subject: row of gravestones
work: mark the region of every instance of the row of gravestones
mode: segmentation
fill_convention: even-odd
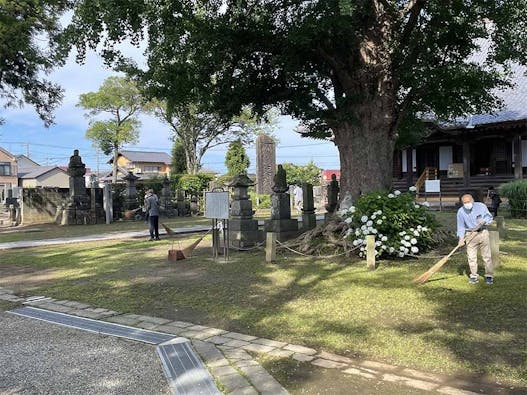
[[[277,241],[282,241],[296,237],[301,233],[316,227],[316,219],[313,195],[313,186],[307,182],[302,185],[303,195],[302,220],[302,228],[299,230],[298,220],[291,218],[290,196],[287,192],[289,188],[286,181],[286,173],[281,164],[278,168],[273,180],[271,199],[271,218],[265,221],[265,232],[275,233]],[[251,247],[263,241],[265,234],[258,229],[258,221],[253,218],[252,204],[248,194],[248,188],[255,184],[245,173],[233,178],[229,185],[233,190],[233,201],[231,202],[228,228],[230,243],[233,247],[241,249]],[[327,188],[328,203],[326,207],[327,212],[326,218],[330,217],[337,208],[339,188],[334,174]]]

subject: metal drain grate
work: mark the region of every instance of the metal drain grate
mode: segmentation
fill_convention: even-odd
[[[95,333],[119,337],[157,345],[168,341],[174,337],[168,334],[140,329],[117,324],[94,320],[86,318],[74,316],[62,313],[45,310],[32,307],[24,307],[9,311],[8,313],[40,320],[69,327],[87,331]]]
[[[192,348],[189,341],[183,338],[176,338],[158,346],[157,351],[162,363],[173,393],[179,395],[193,395],[197,394],[210,395],[221,395],[211,376]]]

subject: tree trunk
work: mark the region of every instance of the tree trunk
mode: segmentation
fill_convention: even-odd
[[[333,129],[335,137],[335,143],[339,151],[341,171],[340,184],[340,200],[344,198],[346,192],[350,192],[354,200],[362,194],[377,191],[386,191],[390,189],[392,184],[393,158],[393,152],[395,144],[395,140],[391,133],[390,120],[383,117],[379,114],[373,114],[369,119],[362,117],[360,126],[345,122]]]
[[[116,184],[117,182],[117,166],[119,146],[118,145],[114,145],[114,150],[113,169],[113,183]]]

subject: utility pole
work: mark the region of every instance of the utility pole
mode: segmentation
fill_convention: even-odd
[[[28,159],[30,155],[29,150],[29,144],[27,141],[26,146],[26,156]]]

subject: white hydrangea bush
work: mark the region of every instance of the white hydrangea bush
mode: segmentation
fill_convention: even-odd
[[[427,205],[415,203],[415,187],[405,194],[397,190],[387,194],[379,193],[373,193],[361,196],[352,207],[338,212],[348,227],[345,236],[358,251],[359,256],[364,257],[366,253],[366,236],[375,235],[375,254],[379,257],[391,257],[404,258],[405,256],[418,255],[430,249],[433,245],[432,233],[438,226],[434,216],[429,211]]]

